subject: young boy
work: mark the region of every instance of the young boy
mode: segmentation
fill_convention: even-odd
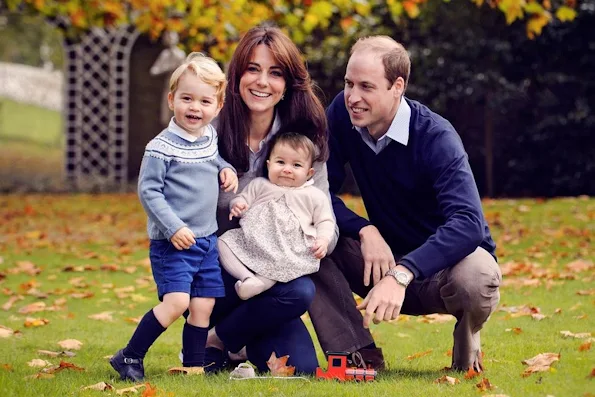
[[[226,78],[215,61],[198,53],[191,53],[181,66],[176,69],[171,76],[168,103],[174,114],[169,126],[146,145],[139,177],[138,190],[140,200],[148,216],[148,233],[150,240],[150,257],[152,270],[161,303],[145,314],[126,347],[120,350],[110,359],[110,363],[123,380],[142,381],[144,377],[143,359],[149,348],[166,329],[188,309],[190,313],[184,325],[182,337],[185,367],[203,367],[205,344],[210,317],[216,298],[225,295],[218,259],[215,233],[217,229],[216,214],[219,178],[224,191],[237,191],[238,180],[234,168],[218,155],[216,130],[209,124],[219,112],[223,104]]]

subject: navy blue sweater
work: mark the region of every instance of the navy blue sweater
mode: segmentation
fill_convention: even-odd
[[[358,239],[360,229],[371,224],[375,225],[396,256],[402,256],[400,263],[408,268],[419,278],[425,278],[443,269],[454,265],[481,246],[495,257],[495,245],[484,217],[479,194],[461,139],[449,122],[420,103],[405,98],[411,109],[408,146],[393,141],[377,155],[366,145],[358,131],[354,129],[345,106],[343,91],[335,97],[327,111],[331,154],[327,163],[330,188],[333,198],[333,207],[341,234]],[[369,217],[369,221],[353,213],[336,195],[345,180],[345,163],[350,164]]]

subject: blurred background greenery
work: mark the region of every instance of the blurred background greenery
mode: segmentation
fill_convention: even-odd
[[[331,16],[327,26],[316,28],[301,38],[299,45],[303,51],[310,71],[327,105],[341,89],[349,48],[358,37],[371,34],[387,34],[403,43],[411,54],[413,66],[407,96],[424,103],[452,122],[463,139],[481,194],[488,196],[565,196],[595,193],[595,147],[591,136],[595,129],[595,0],[573,2],[578,14],[571,23],[552,18],[539,35],[529,38],[527,23],[518,19],[507,25],[507,14],[498,12],[487,6],[477,7],[467,0],[429,1],[423,4],[423,12],[415,18],[395,18],[387,6],[376,5],[365,18],[359,18],[357,29],[346,28],[344,15]],[[5,12],[0,18],[0,61],[43,66],[40,47],[50,48],[44,60],[60,70],[63,64],[60,32],[42,16]],[[63,151],[62,123],[60,115],[0,99],[0,145],[31,140],[51,157],[52,151]],[[60,160],[47,168],[62,167]],[[347,191],[356,192],[355,186],[347,186]]]

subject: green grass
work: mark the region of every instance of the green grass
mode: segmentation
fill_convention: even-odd
[[[0,142],[14,141],[30,143],[42,146],[56,148],[62,148],[64,144],[62,125],[63,123],[61,113],[31,105],[22,104],[4,98],[0,98]]]
[[[496,311],[482,332],[486,371],[483,375],[498,388],[480,393],[475,385],[481,378],[465,380],[461,374],[448,374],[460,378],[461,383],[454,386],[433,383],[450,363],[447,351],[451,348],[453,323],[424,323],[421,318],[403,316],[403,321],[374,325],[372,331],[378,344],[383,348],[390,370],[373,383],[361,384],[305,380],[258,380],[232,381],[224,374],[213,377],[183,377],[166,375],[166,369],[178,365],[182,321],[177,321],[152,347],[145,362],[148,380],[162,396],[439,396],[482,396],[492,394],[515,396],[587,396],[595,390],[595,380],[587,377],[595,366],[595,348],[580,352],[579,347],[584,340],[562,338],[560,331],[595,332],[595,295],[577,295],[577,291],[594,289],[594,268],[571,272],[565,265],[575,260],[594,261],[593,236],[595,225],[595,198],[569,198],[546,201],[524,200],[490,200],[483,204],[499,247],[500,264],[510,261],[537,264],[548,274],[532,273],[541,283],[537,286],[518,286],[519,281],[531,278],[527,272],[505,276],[500,308],[525,305],[537,307],[548,317],[538,322],[527,316],[515,317],[502,310]],[[147,245],[144,215],[136,197],[132,195],[0,195],[0,306],[13,294],[24,297],[8,310],[0,310],[0,325],[21,331],[18,335],[0,339],[0,396],[97,396],[106,394],[95,391],[80,391],[81,387],[105,381],[120,389],[131,385],[115,379],[115,374],[104,357],[112,354],[126,343],[135,327],[127,318],[140,316],[156,303],[154,287],[147,268]],[[43,358],[57,365],[60,360],[39,356],[36,352],[41,349],[59,351],[58,341],[71,338],[84,342],[76,357],[64,359],[84,368],[85,372],[63,371],[51,379],[26,379],[40,370],[26,365],[33,358]],[[548,371],[521,378],[524,367],[520,362],[543,352],[561,353],[561,359]],[[47,307],[56,306],[57,310],[26,314],[18,313],[23,306],[39,301],[45,302]],[[30,262],[41,269],[37,276],[12,271],[20,262]],[[26,317],[46,318],[50,324],[35,328],[24,327]],[[114,321],[108,322],[93,320],[87,316],[110,311]],[[66,266],[91,266],[83,272],[64,272]],[[431,354],[408,361],[407,356],[432,349]],[[136,287],[128,296],[118,295],[117,288]],[[75,293],[92,292],[93,297],[77,299]],[[361,212],[361,203],[349,198],[349,204]],[[523,331],[519,334],[505,331],[516,327]],[[40,293],[48,295],[44,300],[33,295]],[[327,367],[319,350],[321,365]]]
[[[0,191],[37,191],[62,190],[64,178],[64,136],[62,128],[62,116],[57,112],[0,98],[0,147],[2,151],[0,158]]]

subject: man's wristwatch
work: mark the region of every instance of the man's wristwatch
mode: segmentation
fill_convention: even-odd
[[[393,268],[386,272],[385,276],[392,276],[397,282],[399,284],[405,287],[409,285],[412,280],[408,273],[402,271],[397,269],[398,268],[394,267]]]

